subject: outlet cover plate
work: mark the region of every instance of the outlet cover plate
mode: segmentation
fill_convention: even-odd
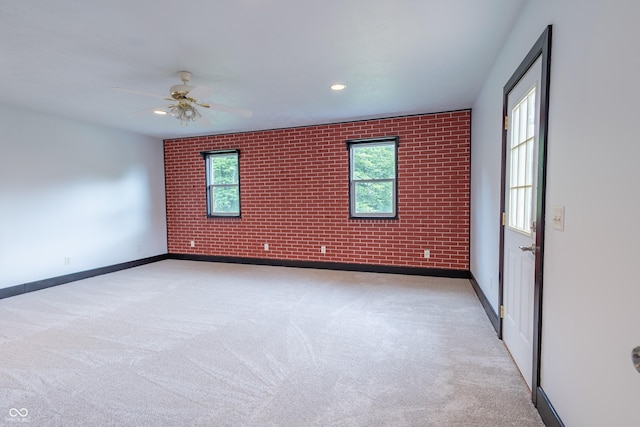
[[[565,206],[555,206],[552,210],[552,215],[553,230],[564,231],[565,223]]]

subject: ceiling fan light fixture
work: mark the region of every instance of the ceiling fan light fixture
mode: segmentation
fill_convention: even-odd
[[[201,114],[197,110],[197,109],[188,102],[182,101],[176,104],[169,107],[169,114],[176,118],[180,120],[181,124],[188,125],[190,121],[195,121],[201,118]]]
[[[116,89],[141,95],[150,96],[156,98],[160,98],[172,104],[158,107],[147,111],[152,111],[156,114],[161,115],[165,115],[169,114],[179,120],[182,125],[187,125],[191,122],[199,122],[199,124],[211,124],[207,117],[203,117],[197,107],[221,111],[236,114],[245,117],[250,117],[254,114],[252,111],[219,104],[211,104],[204,102],[202,98],[206,98],[213,93],[213,89],[203,86],[199,86],[195,87],[188,84],[191,78],[191,73],[187,71],[179,71],[179,76],[183,83],[175,85],[170,87],[170,97],[140,91],[121,88],[114,88]]]

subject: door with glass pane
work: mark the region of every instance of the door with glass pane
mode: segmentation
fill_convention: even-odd
[[[504,232],[503,301],[504,313],[502,334],[505,344],[511,353],[529,387],[531,388],[533,354],[534,287],[535,283],[536,231],[535,219],[537,188],[537,167],[539,123],[539,82],[541,74],[541,61],[539,58],[508,95],[507,139],[506,154]]]

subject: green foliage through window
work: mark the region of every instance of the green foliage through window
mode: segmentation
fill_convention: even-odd
[[[207,171],[208,206],[207,208],[209,216],[240,216],[239,172],[238,152],[233,152],[217,152],[206,153]]]
[[[350,172],[351,189],[350,198],[350,209],[352,217],[378,217],[387,218],[396,216],[396,161],[397,139],[393,138],[368,142],[361,141],[349,143],[351,171]]]

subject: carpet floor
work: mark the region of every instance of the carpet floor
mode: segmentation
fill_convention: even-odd
[[[529,391],[502,342],[498,340],[468,280],[369,273],[167,260],[0,300],[0,423],[61,426],[543,426],[532,404]]]

